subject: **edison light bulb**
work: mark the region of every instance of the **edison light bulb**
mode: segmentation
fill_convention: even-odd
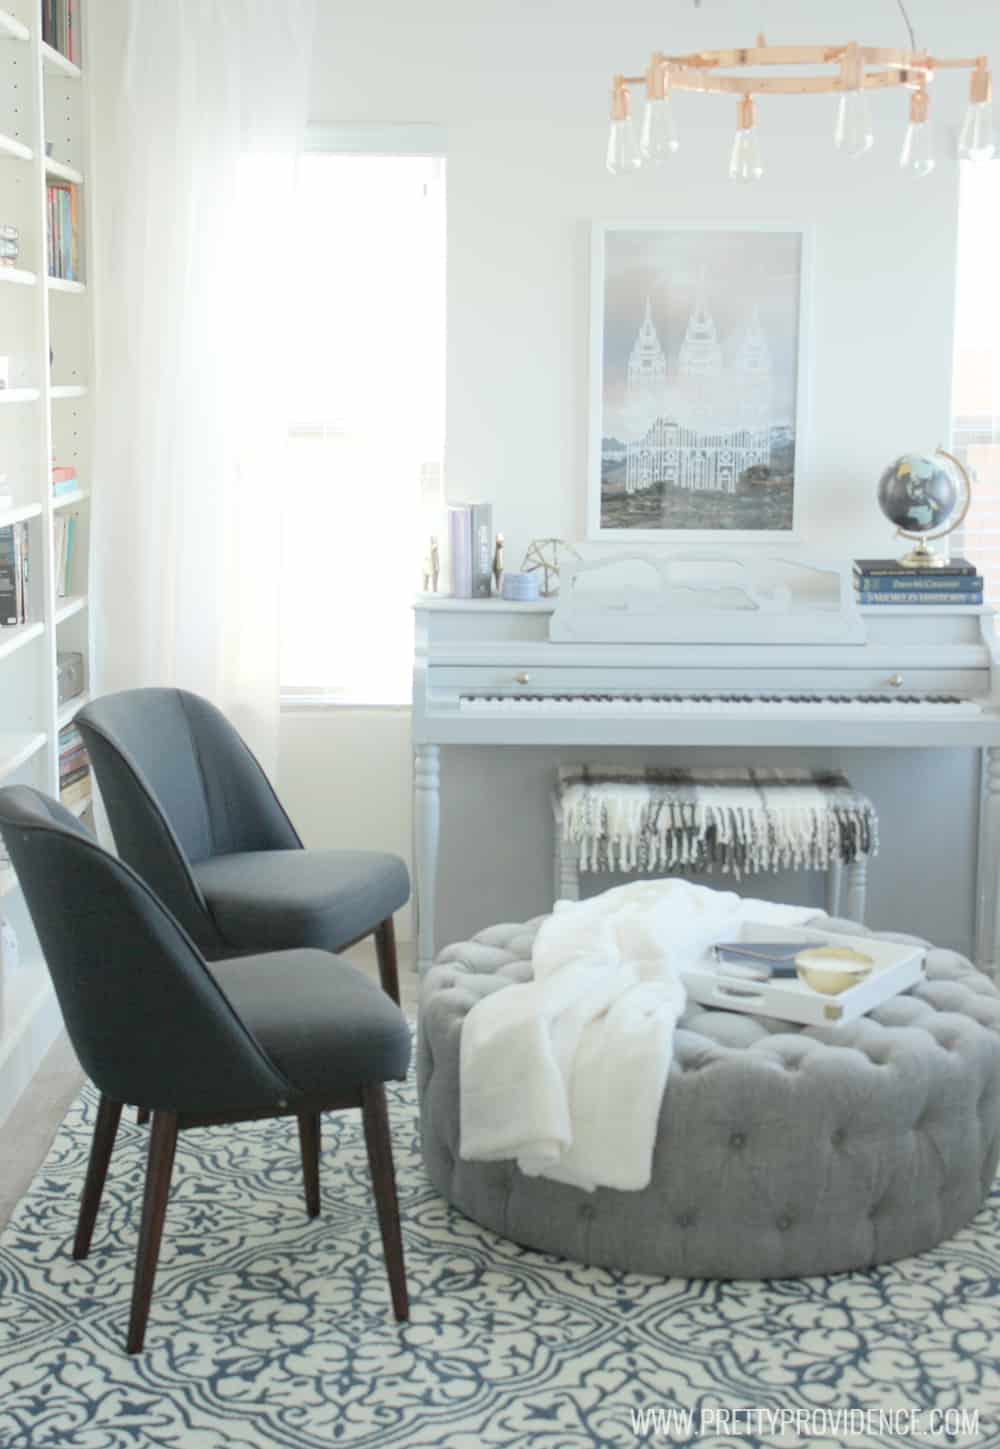
[[[608,170],[615,175],[637,169],[641,164],[641,156],[632,118],[628,116],[622,120],[612,120],[609,133],[606,162]]]
[[[900,166],[911,171],[918,176],[928,175],[935,167],[932,136],[929,121],[929,98],[925,90],[919,89],[911,96],[909,121],[900,157]]]
[[[960,134],[958,146],[958,154],[961,159],[978,161],[992,159],[996,149],[992,102],[987,100],[980,102],[970,102],[967,108]]]
[[[743,97],[738,106],[738,127],[733,143],[730,160],[729,175],[731,180],[745,182],[760,180],[763,174],[763,169],[756,126],[756,107],[751,97]]]
[[[672,105],[669,97],[654,97],[646,100],[644,111],[640,144],[642,157],[654,162],[667,161],[679,147]]]
[[[992,102],[992,77],[985,57],[980,57],[970,79],[969,102],[961,130],[958,147],[958,154],[961,159],[978,161],[991,159],[996,149]]]
[[[835,145],[850,157],[860,157],[873,146],[874,137],[867,95],[859,88],[840,94],[834,135]]]
[[[606,157],[607,169],[615,175],[638,168],[641,164],[641,155],[631,115],[630,94],[622,76],[616,76],[612,89],[611,120]]]

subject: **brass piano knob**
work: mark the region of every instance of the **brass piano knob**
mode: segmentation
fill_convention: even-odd
[[[904,677],[901,673],[892,674],[887,682],[894,687],[901,687],[904,682]]]
[[[530,676],[528,672],[520,672],[515,677],[515,682],[519,685],[527,685],[530,681]]]

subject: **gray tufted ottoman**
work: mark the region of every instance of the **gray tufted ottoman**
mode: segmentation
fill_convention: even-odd
[[[497,925],[443,951],[422,984],[417,1076],[424,1158],[429,1177],[445,1197],[471,1219],[522,1245],[597,1265],[665,1276],[760,1278],[828,1273],[863,1268],[929,1249],[970,1222],[990,1188],[1000,1153],[1000,992],[962,956],[947,950],[929,950],[926,982],[850,1025],[810,1028],[691,1005],[681,1019],[658,1131],[651,1184],[639,1193],[600,1189],[592,1195],[542,1178],[527,1178],[511,1163],[465,1162],[459,1158],[459,1045],[463,1017],[481,996],[530,978],[530,952],[541,918],[523,924]],[[864,931],[855,922],[823,919],[824,928],[857,935]]]

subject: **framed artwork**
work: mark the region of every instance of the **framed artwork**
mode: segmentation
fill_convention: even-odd
[[[796,535],[806,430],[805,355],[812,238],[805,227],[744,225],[720,226],[656,223],[595,223],[592,252],[591,391],[588,538],[676,542],[788,540]]]

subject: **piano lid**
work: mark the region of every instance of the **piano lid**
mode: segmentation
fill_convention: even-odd
[[[747,557],[722,549],[664,555],[636,552],[599,559],[566,561],[561,574],[561,588],[550,623],[550,640],[568,642],[807,644],[865,643],[865,623],[858,610],[850,563],[809,558]]]

